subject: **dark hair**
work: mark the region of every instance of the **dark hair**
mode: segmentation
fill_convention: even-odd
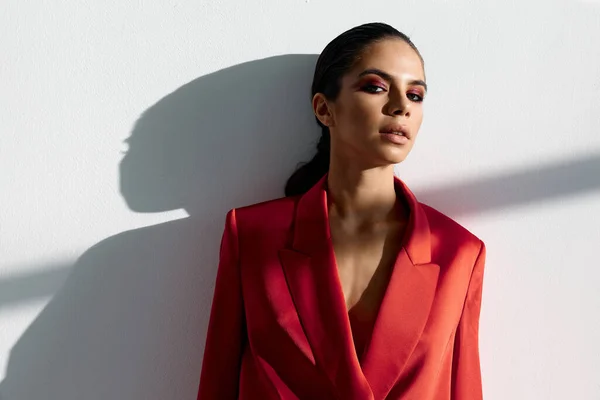
[[[328,100],[335,100],[340,93],[341,78],[351,69],[362,53],[370,44],[390,38],[396,38],[402,40],[412,47],[419,56],[423,60],[418,50],[407,35],[384,23],[368,23],[353,28],[344,32],[330,42],[321,53],[316,63],[311,90],[311,99],[317,93],[322,93]],[[323,124],[315,117],[322,131],[320,139],[316,147],[317,153],[310,161],[301,165],[290,177],[285,186],[285,196],[292,196],[305,193],[329,171],[330,151],[330,137],[329,128]]]

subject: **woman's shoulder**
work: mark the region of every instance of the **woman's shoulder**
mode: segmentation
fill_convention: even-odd
[[[478,249],[482,242],[482,240],[467,228],[448,215],[431,206],[421,202],[418,203],[424,211],[427,217],[431,232],[435,234],[439,237],[452,238],[463,243],[466,242],[472,242]]]
[[[296,206],[299,196],[291,196],[289,197],[282,197],[242,206],[230,210],[228,214],[234,213],[238,227],[242,226],[245,231],[253,231],[278,228],[288,226],[292,223]]]

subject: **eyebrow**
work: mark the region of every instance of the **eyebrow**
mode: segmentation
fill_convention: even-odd
[[[375,68],[370,68],[372,69],[367,69],[361,72],[358,76],[359,78],[366,75],[370,74],[374,74],[379,76],[383,79],[390,82],[394,80],[393,79],[391,75],[379,69]],[[427,85],[425,81],[418,79],[417,80],[413,80],[409,81],[409,85],[418,85],[423,87],[426,92],[428,90]]]

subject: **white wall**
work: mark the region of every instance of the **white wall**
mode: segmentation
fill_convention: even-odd
[[[430,93],[426,103],[426,119],[413,153],[396,171],[423,200],[458,220],[486,242],[488,249],[481,327],[482,367],[486,399],[600,399],[600,273],[600,45],[600,3],[588,1],[547,2],[527,0],[483,4],[479,1],[400,1],[296,0],[162,2],[3,0],[0,21],[0,400],[195,399],[224,214],[232,207],[280,196],[283,183],[297,162],[309,156],[318,132],[310,113],[309,86],[316,54],[336,35],[357,24],[380,19],[410,34],[425,56]]]

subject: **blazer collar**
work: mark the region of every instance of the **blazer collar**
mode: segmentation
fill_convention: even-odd
[[[440,266],[431,263],[431,235],[426,214],[414,195],[400,178],[394,177],[397,192],[403,194],[411,211],[403,247],[399,252],[377,316],[370,341],[361,364],[355,351],[345,302],[332,245],[328,214],[326,184],[327,174],[298,200],[294,222],[292,249],[281,249],[280,256],[288,286],[316,364],[329,378],[334,392],[346,399],[385,398],[399,378],[423,331],[435,293]]]
[[[330,244],[331,235],[328,217],[327,194],[326,188],[328,175],[326,174],[307,192],[300,198],[297,207],[295,221],[293,248],[308,255],[313,251]],[[410,258],[414,264],[425,264],[431,262],[431,242],[429,224],[426,214],[413,193],[402,180],[394,175],[394,182],[396,189],[403,193],[410,209],[410,215],[408,225],[408,238],[404,247]]]

